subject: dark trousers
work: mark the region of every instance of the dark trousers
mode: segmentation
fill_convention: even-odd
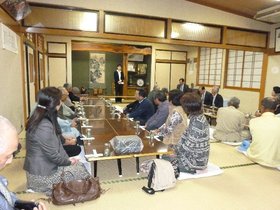
[[[77,145],[63,145],[64,150],[65,150],[69,157],[71,157],[79,155],[81,151],[81,147]]]
[[[115,95],[118,96],[122,96],[123,94],[123,84],[121,84],[115,83]],[[116,103],[120,102],[121,103],[122,102],[122,98],[120,97],[116,97],[115,100]]]

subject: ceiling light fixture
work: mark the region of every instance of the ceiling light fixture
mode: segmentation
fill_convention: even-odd
[[[203,30],[204,26],[200,24],[194,23],[186,23],[182,26],[184,26],[184,28],[190,31],[193,31],[197,32]]]

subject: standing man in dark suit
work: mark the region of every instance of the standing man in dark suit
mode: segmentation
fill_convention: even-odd
[[[223,97],[219,94],[218,93],[219,91],[219,87],[217,86],[213,86],[212,91],[213,98],[212,102],[212,106],[214,106],[218,108],[223,107]]]
[[[120,63],[119,65],[118,63],[117,68],[114,72],[115,89],[115,95],[118,96],[122,96],[123,94],[124,77],[124,75],[122,71],[121,72],[122,67]],[[116,97],[115,100],[116,103],[120,103],[122,102],[122,98],[120,97]]]
[[[181,90],[183,93],[189,92],[189,88],[187,84],[185,84],[185,80],[182,78],[179,79],[179,84],[177,85],[177,89]]]
[[[201,99],[203,104],[208,106],[212,106],[213,97],[211,93],[207,91],[206,90],[204,86],[200,88],[199,91],[201,95]]]

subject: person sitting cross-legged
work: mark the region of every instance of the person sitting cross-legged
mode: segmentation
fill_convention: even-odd
[[[174,149],[174,155],[163,155],[163,159],[165,159],[172,162],[177,159],[180,172],[196,173],[196,170],[202,170],[206,168],[208,164],[210,146],[209,139],[210,141],[209,128],[209,124],[206,118],[203,114],[202,107],[202,102],[201,98],[198,94],[192,93],[186,93],[181,99],[181,103],[184,110],[187,113],[190,120],[189,124],[179,141],[177,145],[170,145],[170,147]]]
[[[27,183],[27,188],[37,192],[42,192],[50,195],[53,185],[60,182],[63,171],[67,171],[72,172],[64,176],[65,181],[69,181],[75,179],[81,179],[88,178],[89,174],[84,166],[80,163],[78,159],[73,157],[68,156],[63,147],[60,136],[61,136],[61,131],[57,121],[57,112],[61,105],[61,91],[54,87],[46,87],[48,88],[41,89],[38,94],[38,103],[36,108],[26,124],[26,156],[24,164],[24,170],[26,171]]]
[[[270,97],[265,97],[261,102],[261,116],[250,120],[249,126],[252,137],[252,142],[249,147],[247,151],[247,156],[253,161],[261,165],[271,167],[280,167],[280,118],[274,115],[274,111],[277,105],[277,99]]]
[[[135,97],[138,102],[138,104],[136,108],[134,108],[134,110],[128,114],[128,117],[132,118],[136,121],[140,121],[140,125],[145,125],[145,124],[150,117],[154,114],[154,107],[152,103],[146,98],[146,93],[144,89],[137,89],[135,92]]]
[[[245,130],[243,133],[245,121],[245,114],[238,110],[240,102],[239,98],[233,97],[228,102],[228,107],[223,107],[219,109],[218,108],[217,117],[217,123],[213,136],[215,139],[224,142],[239,142],[246,138],[246,136],[241,134],[245,133]]]
[[[157,129],[164,124],[169,114],[169,103],[166,97],[166,94],[162,91],[158,91],[155,95],[154,101],[158,108],[155,114],[147,121],[145,125],[145,129],[148,130],[148,131]]]
[[[157,131],[158,131],[158,135],[163,137],[163,143],[168,145],[169,144],[177,144],[177,143],[185,130],[188,124],[187,120],[187,115],[184,111],[181,105],[180,100],[184,93],[178,89],[174,89],[169,92],[169,99],[168,97],[169,103],[169,113],[168,117],[166,121]]]

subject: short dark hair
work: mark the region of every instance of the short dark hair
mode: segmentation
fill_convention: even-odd
[[[205,87],[203,86],[202,85],[201,90],[205,90]]]
[[[275,98],[269,97],[264,98],[261,102],[261,105],[266,109],[274,111],[276,108],[278,104],[277,100]]]
[[[280,87],[279,86],[275,86],[274,85],[273,90],[275,93],[275,94],[279,94],[280,92]]]
[[[185,81],[184,78],[180,78],[179,81],[181,80],[183,83]]]
[[[173,105],[178,106],[180,106],[181,105],[180,100],[183,95],[183,92],[181,90],[177,89],[174,89],[170,91],[169,94],[169,101],[171,101]]]
[[[145,90],[141,88],[138,88],[136,90],[140,93],[138,93],[140,97],[141,95],[144,99],[147,95]]]
[[[166,99],[166,94],[162,91],[157,91],[155,94],[154,99],[158,99],[159,101],[164,102],[167,98]]]
[[[198,115],[202,113],[202,103],[201,98],[198,94],[190,93],[185,93],[181,99],[180,101],[182,106],[182,107],[187,114],[196,115]]]
[[[169,93],[167,92],[169,92],[167,88],[163,87],[165,88],[162,88],[161,90],[165,95]]]
[[[119,66],[122,67],[122,66],[123,65],[119,64],[116,66],[119,67]]]

